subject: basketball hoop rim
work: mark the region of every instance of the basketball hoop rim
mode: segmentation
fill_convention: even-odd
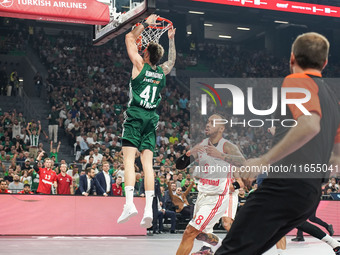
[[[169,24],[166,26],[159,27],[157,26],[151,26],[151,25],[146,28],[157,29],[161,30],[166,29],[171,29],[169,28],[173,27],[173,23],[169,20],[165,18],[159,17],[158,16],[157,21],[163,21]],[[138,27],[137,26],[141,25],[141,23],[138,23],[134,26]]]

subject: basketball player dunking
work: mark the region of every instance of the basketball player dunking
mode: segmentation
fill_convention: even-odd
[[[214,225],[223,216],[227,209],[229,198],[229,190],[241,187],[239,183],[234,181],[232,174],[230,170],[230,165],[240,166],[245,160],[237,146],[224,139],[222,135],[225,129],[225,125],[221,124],[214,124],[214,119],[224,119],[218,113],[210,116],[206,125],[205,133],[208,137],[195,147],[177,160],[176,165],[177,169],[183,169],[189,165],[194,159],[198,159],[199,165],[195,170],[195,177],[199,177],[198,190],[199,191],[194,211],[194,217],[189,223],[183,235],[181,243],[177,251],[177,255],[188,255],[192,249],[194,243],[194,239],[200,240],[217,247],[220,242],[218,237],[212,233]],[[219,167],[223,168],[223,171],[218,171]],[[205,252],[200,254],[213,254]]]
[[[129,57],[133,64],[132,75],[130,82],[130,98],[127,109],[124,113],[125,120],[123,124],[122,143],[122,149],[124,158],[125,178],[125,186],[126,202],[122,213],[116,222],[123,223],[129,220],[133,216],[137,214],[137,210],[133,202],[133,197],[135,181],[135,156],[138,149],[141,153],[141,161],[143,166],[146,203],[143,217],[140,225],[145,228],[151,227],[153,218],[152,206],[154,195],[153,153],[156,142],[156,131],[159,119],[156,109],[161,100],[161,90],[166,86],[166,80],[165,76],[169,74],[175,63],[176,56],[175,43],[174,37],[176,29],[172,28],[168,30],[169,46],[168,60],[159,66],[158,63],[162,57],[164,52],[163,48],[160,44],[153,42],[149,43],[143,57],[139,55],[136,40],[145,28],[157,23],[158,16],[153,14],[148,17],[145,22],[138,26],[126,35],[126,46]]]

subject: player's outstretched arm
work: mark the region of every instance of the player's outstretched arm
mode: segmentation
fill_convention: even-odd
[[[145,22],[144,22],[140,25],[136,27],[130,32],[127,35],[126,33],[125,42],[128,54],[129,57],[134,66],[135,67],[140,71],[143,67],[143,58],[139,55],[138,50],[136,43],[136,40],[140,35],[144,29],[148,26],[152,24],[155,24],[158,17],[157,15],[152,14],[147,18]]]
[[[300,116],[297,120],[299,124],[295,127],[290,129],[290,130],[279,143],[278,143],[265,154],[259,158],[255,158],[247,160],[244,164],[245,168],[249,169],[251,171],[246,171],[240,172],[240,176],[243,180],[256,177],[256,176],[264,171],[266,165],[267,169],[272,164],[277,162],[292,153],[299,149],[307,143],[317,135],[320,131],[320,118],[319,114],[314,112],[310,115],[304,115]]]
[[[272,164],[280,160],[299,149],[307,143],[317,135],[320,131],[320,120],[321,118],[319,114],[312,112],[311,116],[305,115],[300,116],[297,120],[299,124],[295,127],[290,129],[290,131],[285,135],[283,139],[264,155],[261,158],[263,162],[263,165],[268,164]]]
[[[129,57],[135,68],[136,66],[137,68],[137,69],[141,70],[143,66],[143,61],[142,57],[138,54],[138,51],[136,43],[136,39],[140,34],[144,28],[141,24],[140,26],[138,26],[133,30],[127,34],[125,38],[125,42],[128,54]]]
[[[172,28],[168,30],[169,44],[169,48],[168,61],[167,61],[160,65],[165,75],[169,74],[172,69],[174,65],[176,60],[176,56],[175,41],[174,39],[176,30],[175,28]]]

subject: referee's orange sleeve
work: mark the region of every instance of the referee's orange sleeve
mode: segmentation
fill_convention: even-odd
[[[318,93],[319,89],[317,85],[312,78],[303,73],[296,73],[290,75],[286,77],[283,83],[282,87],[286,87],[303,88],[308,90],[311,94],[311,98],[307,103],[302,104],[309,112],[313,112],[318,114],[322,119],[322,113]],[[291,112],[294,119],[296,120],[303,114],[297,106],[293,104],[288,104],[289,109]],[[289,93],[285,94],[287,99],[300,99],[305,97],[305,94],[301,93]]]
[[[340,124],[339,127],[338,127],[334,142],[335,143],[340,143]]]

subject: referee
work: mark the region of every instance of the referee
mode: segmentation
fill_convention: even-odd
[[[340,153],[340,133],[338,129],[340,121],[340,114],[338,102],[334,92],[323,82],[321,73],[327,64],[329,48],[329,41],[323,36],[316,33],[306,33],[297,37],[292,46],[290,61],[291,74],[285,78],[282,87],[299,87],[309,90],[311,94],[311,99],[303,105],[312,115],[304,115],[296,105],[290,104],[286,107],[286,115],[281,117],[281,109],[278,109],[275,119],[280,119],[280,124],[283,119],[294,119],[299,123],[293,128],[276,125],[276,131],[273,140],[273,147],[262,157],[246,161],[245,166],[255,166],[268,165],[279,166],[302,165],[302,169],[306,169],[313,164],[328,164],[333,150],[334,163],[337,164]],[[221,247],[216,251],[216,255],[226,254],[231,255],[253,255],[262,254],[273,246],[288,232],[306,220],[314,213],[319,203],[321,195],[321,186],[323,179],[327,177],[325,173],[313,174],[305,172],[299,173],[274,173],[270,172],[268,177],[249,199],[237,215],[233,224],[228,234],[223,241]],[[301,93],[288,93],[287,97],[291,99],[301,98]],[[239,172],[242,178],[250,177],[245,173]]]

